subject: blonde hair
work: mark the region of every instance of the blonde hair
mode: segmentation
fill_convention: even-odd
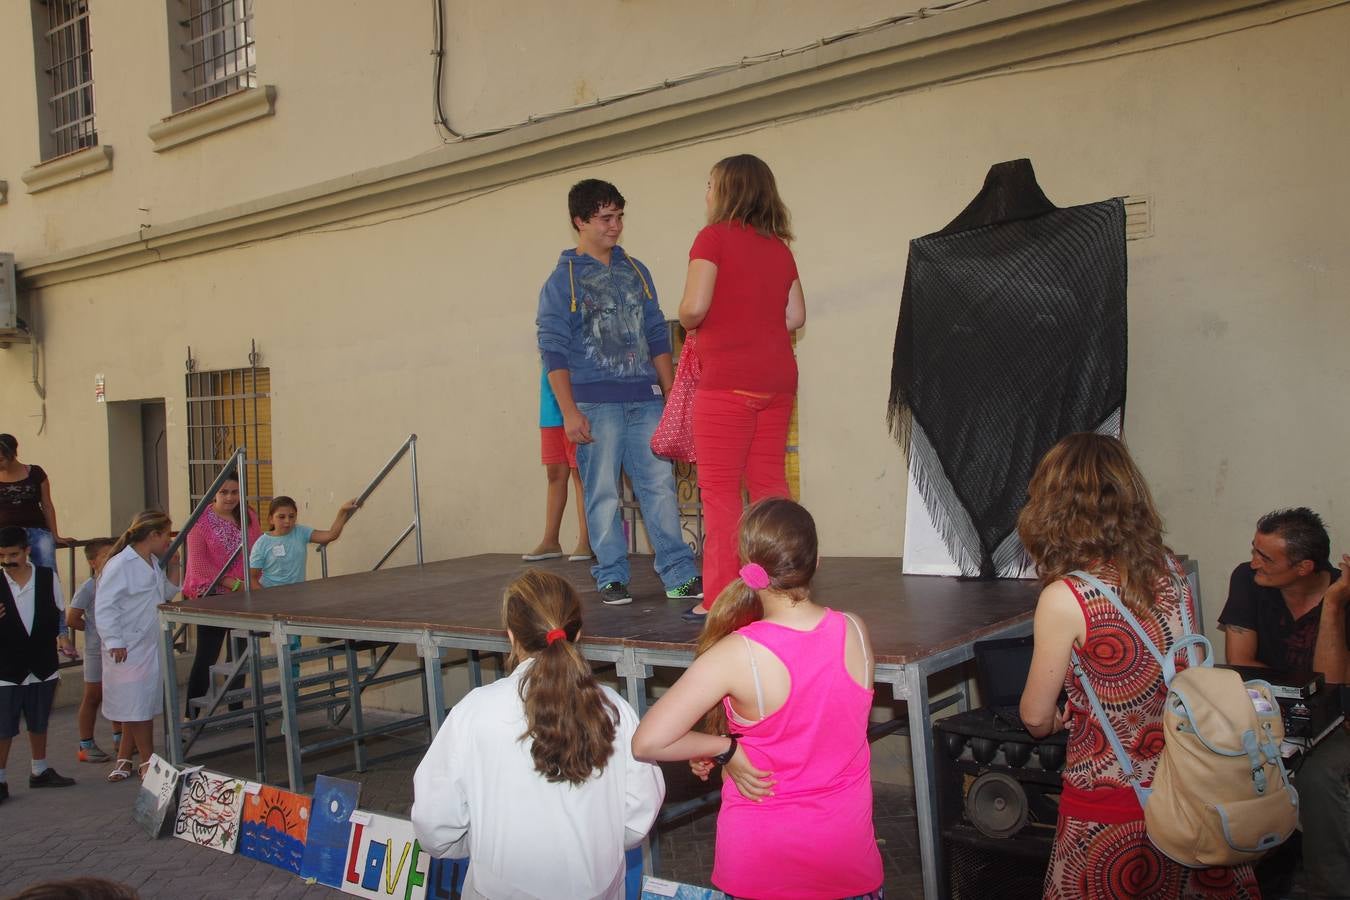
[[[531,568],[507,585],[503,600],[503,622],[514,638],[512,658],[533,657],[535,663],[523,674],[519,687],[528,726],[521,739],[529,738],[536,771],[549,781],[579,785],[605,768],[614,751],[618,711],[593,676],[591,667],[575,645],[581,626],[581,602],[574,587],[558,575]],[[560,630],[563,634],[549,641],[549,634]]]
[[[713,203],[707,223],[738,222],[765,236],[774,236],[787,243],[793,240],[789,211],[779,196],[775,178],[767,164],[753,155],[744,154],[726,158],[716,163],[711,173]]]
[[[769,576],[769,587],[788,596],[795,604],[810,599],[810,587],[818,561],[818,540],[814,520],[805,508],[790,499],[770,498],[755,503],[743,516],[739,536],[739,554],[741,563],[758,563]],[[764,610],[757,591],[752,589],[738,575],[718,596],[712,606],[697,644],[696,655],[703,655],[723,638],[738,629],[763,618]],[[705,728],[713,734],[725,733],[727,726],[725,711],[719,703],[705,718]]]
[[[110,552],[110,557],[115,556],[128,546],[141,542],[154,533],[172,531],[172,522],[168,515],[158,510],[146,510],[136,515],[126,530],[118,539]]]

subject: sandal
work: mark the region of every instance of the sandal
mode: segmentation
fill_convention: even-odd
[[[147,771],[151,761],[146,761],[141,763],[138,768],[138,773],[140,780],[144,780]]]
[[[133,760],[125,758],[120,758],[116,760],[114,769],[109,772],[107,776],[107,781],[114,783],[129,779],[131,777],[133,769]]]

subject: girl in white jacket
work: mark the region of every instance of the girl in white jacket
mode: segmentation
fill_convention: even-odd
[[[139,513],[111,550],[97,585],[95,621],[106,658],[103,673],[103,715],[111,721],[124,723],[121,754],[107,780],[121,781],[132,775],[132,752],[140,752],[142,775],[153,751],[153,720],[161,713],[164,689],[160,666],[158,606],[170,600],[180,589],[172,580],[177,578],[177,558],[171,561],[168,575],[160,566],[159,557],[166,552],[171,542],[171,521],[164,513],[152,510]]]
[[[624,897],[625,850],[640,843],[652,825],[665,794],[660,768],[633,759],[630,742],[639,720],[633,709],[614,691],[597,683],[575,644],[581,628],[580,601],[575,589],[558,575],[529,569],[506,588],[502,614],[516,667],[509,677],[473,690],[453,708],[415,773],[412,819],[419,841],[435,857],[471,858],[463,897],[523,900],[566,897],[584,900]]]

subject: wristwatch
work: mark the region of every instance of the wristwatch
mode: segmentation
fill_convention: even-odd
[[[722,736],[729,738],[731,743],[727,750],[718,755],[711,757],[712,761],[717,765],[724,766],[728,764],[734,756],[738,745],[738,740],[742,735],[735,733],[729,733]]]

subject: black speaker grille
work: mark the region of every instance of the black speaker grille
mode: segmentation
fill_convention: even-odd
[[[999,849],[1001,841],[986,839],[974,844],[948,837],[944,840],[951,900],[989,900],[992,896],[1003,900],[1041,900],[1047,860]]]

